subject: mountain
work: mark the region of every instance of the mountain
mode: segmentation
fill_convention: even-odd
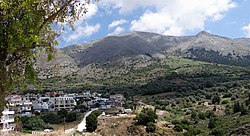
[[[64,48],[58,49],[56,57],[51,61],[47,63],[45,55],[41,55],[37,62],[37,71],[38,69],[40,79],[48,79],[47,83],[72,83],[76,84],[87,83],[99,83],[103,84],[105,80],[109,80],[109,83],[119,82],[120,83],[137,83],[135,82],[143,83],[151,79],[162,75],[167,72],[164,66],[159,66],[165,61],[181,58],[197,61],[221,64],[228,65],[243,66],[245,67],[250,65],[250,39],[246,38],[230,39],[230,38],[214,35],[204,31],[203,31],[193,36],[170,36],[144,32],[133,32],[125,34],[115,35],[108,36],[98,40],[83,44],[72,45]],[[138,71],[147,71],[146,75],[136,76]]]

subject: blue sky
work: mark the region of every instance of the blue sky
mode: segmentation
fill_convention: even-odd
[[[109,35],[126,33],[133,31],[141,31],[152,32],[167,35],[173,35],[177,36],[188,35],[194,35],[203,30],[207,31],[213,34],[224,36],[231,38],[250,37],[250,0],[177,0],[100,0],[98,3],[94,2],[88,6],[87,4],[88,13],[82,17],[80,19],[74,26],[75,30],[66,29],[59,39],[59,47],[63,47],[74,44],[80,44],[102,38]]]

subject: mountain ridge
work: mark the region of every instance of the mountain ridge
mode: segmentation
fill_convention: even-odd
[[[136,31],[124,34],[108,36],[88,43],[69,46],[64,48],[58,49],[55,59],[47,63],[42,56],[37,63],[40,78],[44,79],[56,76],[61,76],[63,77],[74,74],[81,76],[96,77],[98,76],[94,70],[101,72],[110,69],[116,69],[116,72],[127,71],[126,68],[131,68],[135,66],[138,67],[146,67],[151,64],[156,62],[158,60],[171,58],[172,55],[189,59],[214,63],[243,66],[250,66],[250,38],[239,38],[233,39],[221,36],[214,35],[204,31],[192,36],[169,36],[152,33]]]

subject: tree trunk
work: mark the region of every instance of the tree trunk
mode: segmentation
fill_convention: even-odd
[[[5,95],[7,88],[7,81],[8,81],[7,77],[7,73],[6,66],[4,61],[0,61],[0,115],[2,115],[2,111],[4,110],[5,104]]]

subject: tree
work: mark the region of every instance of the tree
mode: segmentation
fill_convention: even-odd
[[[46,125],[44,121],[38,116],[34,116],[30,118],[29,118],[26,123],[22,124],[24,125],[24,128],[31,130],[42,130],[46,128]]]
[[[62,109],[58,111],[57,110],[57,115],[63,118],[64,118],[68,115],[68,111],[66,109]]]
[[[176,124],[174,128],[174,130],[178,132],[182,132],[183,131],[183,127],[179,124]]]
[[[159,118],[158,117],[156,113],[150,108],[146,108],[142,109],[142,110],[139,114],[138,113],[135,119],[136,121],[137,119],[137,124],[142,125],[147,125],[147,123],[151,122],[155,122],[155,119]]]
[[[234,106],[233,104],[233,109],[234,113],[240,112],[241,108],[240,104],[238,103],[240,102],[235,102]]]
[[[61,24],[69,24],[71,27],[75,21],[78,20],[81,15],[87,12],[86,5],[90,3],[90,0],[39,0],[1,0],[0,3],[0,62],[0,114],[1,114],[5,105],[5,100],[4,102],[5,95],[10,89],[17,88],[25,87],[25,83],[29,82],[35,84],[36,78],[36,72],[33,66],[39,53],[43,51],[47,52],[48,60],[51,60],[53,56],[55,51],[54,47],[57,43],[56,39],[60,34],[64,27],[65,26]]]
[[[92,132],[95,131],[96,127],[97,129],[97,124],[98,122],[96,116],[94,114],[90,114],[90,115],[86,117],[86,129],[88,132]]]
[[[220,104],[221,99],[219,95],[215,95],[212,99],[212,103],[214,104],[218,103],[216,104]]]
[[[77,117],[76,113],[74,112],[69,113],[66,117],[66,122],[71,122],[76,121]]]

